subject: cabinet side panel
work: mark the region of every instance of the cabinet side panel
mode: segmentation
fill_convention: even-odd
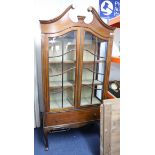
[[[48,93],[49,89],[48,91],[49,87],[49,82],[48,77],[49,79],[48,74],[48,39],[47,35],[43,34],[42,35],[41,45],[42,53],[42,77],[43,83],[42,81],[43,85],[43,94],[44,108],[46,112],[49,112],[50,111],[49,102],[49,91]]]

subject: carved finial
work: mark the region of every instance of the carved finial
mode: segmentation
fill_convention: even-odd
[[[92,12],[93,17],[93,21],[98,20],[100,23],[102,25],[108,29],[113,30],[116,28],[110,26],[103,22],[103,21],[100,17],[98,13],[94,8],[95,7],[89,6],[87,10],[88,12]]]
[[[83,16],[77,16],[79,22],[81,22],[81,23],[85,21],[83,20],[87,17]]]
[[[92,11],[92,7],[90,7],[92,6],[88,7],[87,11],[90,12]]]
[[[75,4],[72,4],[72,9],[75,9],[76,5],[75,7]]]

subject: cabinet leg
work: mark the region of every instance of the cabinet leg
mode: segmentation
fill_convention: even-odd
[[[46,130],[44,130],[44,134],[45,146],[45,151],[48,151],[48,131]]]

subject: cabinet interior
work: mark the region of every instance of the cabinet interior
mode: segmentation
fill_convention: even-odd
[[[94,104],[100,104],[103,98],[104,68],[105,68],[106,54],[107,41],[104,41],[91,34],[92,33],[85,32],[82,60],[76,61],[77,55],[76,43],[77,34],[75,30],[64,35],[57,37],[49,38],[48,63],[49,61],[49,87],[50,93],[49,91],[50,101],[50,109],[53,110],[55,109],[70,108],[75,106],[75,101],[74,96],[76,92],[75,91],[76,63],[83,62],[82,68],[81,97],[80,106],[84,106]],[[79,78],[76,79],[79,80]]]

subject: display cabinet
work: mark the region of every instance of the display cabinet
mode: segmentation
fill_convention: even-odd
[[[100,116],[99,108],[101,104],[106,97],[108,89],[108,83],[110,67],[111,57],[112,44],[113,40],[113,34],[114,28],[107,25],[102,21],[97,13],[93,7],[89,7],[88,11],[92,13],[93,19],[91,23],[87,24],[84,22],[85,18],[84,16],[77,16],[79,22],[73,22],[69,17],[69,10],[73,8],[72,4],[59,16],[51,20],[40,20],[41,29],[42,37],[42,68],[43,90],[44,104],[45,110],[43,118],[43,127],[45,139],[45,143],[46,151],[48,148],[48,133],[57,130],[62,129],[79,127],[93,121],[99,120]]]

